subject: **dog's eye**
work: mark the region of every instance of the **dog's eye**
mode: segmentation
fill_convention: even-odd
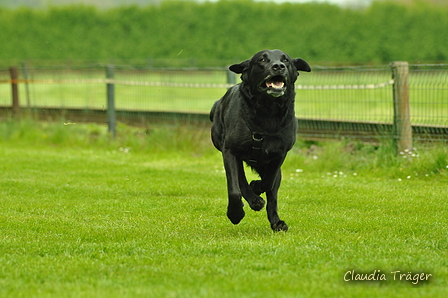
[[[268,61],[267,60],[266,58],[260,58],[259,61],[260,63],[264,63]]]
[[[282,60],[283,63],[288,63],[289,61],[289,60],[285,58],[283,59]]]

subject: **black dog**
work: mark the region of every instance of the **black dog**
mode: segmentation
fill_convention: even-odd
[[[266,191],[267,203],[267,212],[271,227],[275,231],[288,230],[286,223],[279,218],[277,211],[277,196],[281,178],[281,172],[280,168],[288,152],[296,141],[297,123],[294,110],[294,101],[295,95],[294,84],[298,76],[298,70],[310,72],[310,65],[300,58],[292,59],[285,53],[279,50],[265,50],[257,53],[250,59],[228,67],[232,71],[241,75],[242,82],[230,88],[222,98],[214,103],[210,113],[210,118],[213,123],[211,131],[214,146],[222,152],[227,181],[228,197],[228,205],[227,216],[233,224],[238,224],[245,215],[241,198],[243,196],[253,210],[258,211],[264,207],[265,201],[259,196]],[[245,176],[243,160],[260,175],[261,180],[252,181],[249,185]]]

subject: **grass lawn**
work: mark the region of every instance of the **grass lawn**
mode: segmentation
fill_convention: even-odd
[[[272,233],[264,210],[255,212],[246,207],[246,216],[239,225],[233,226],[226,217],[226,189],[221,157],[208,140],[208,131],[187,127],[169,128],[151,127],[144,131],[120,126],[117,140],[109,141],[103,127],[54,124],[20,124],[3,122],[0,128],[0,297],[445,297],[448,293],[448,150],[420,148],[414,161],[392,158],[378,148],[357,144],[356,152],[348,152],[348,145],[299,143],[290,154],[283,168],[284,178],[280,193],[280,214],[290,227],[288,232]],[[353,274],[385,274],[386,281],[351,281]],[[431,274],[428,281],[405,281],[407,272],[413,278],[419,273]]]

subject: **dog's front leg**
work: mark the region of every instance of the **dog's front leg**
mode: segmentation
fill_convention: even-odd
[[[268,219],[271,225],[272,231],[287,231],[288,227],[284,221],[279,218],[278,211],[278,191],[280,186],[281,180],[281,169],[279,169],[276,177],[274,186],[271,190],[266,192],[267,200],[267,208],[266,206],[267,211]]]
[[[274,161],[267,165],[261,168],[256,169],[259,174],[260,174],[261,180],[252,181],[250,184],[251,187],[255,193],[259,193],[266,192],[267,202],[267,213],[268,217],[271,227],[274,231],[287,231],[288,227],[285,222],[281,220],[278,214],[278,208],[277,204],[278,200],[278,190],[280,186],[281,180],[281,165],[283,164],[284,158]]]
[[[245,214],[243,207],[242,196],[241,191],[239,186],[239,182],[240,168],[243,168],[242,161],[238,159],[231,153],[229,149],[225,149],[222,151],[224,164],[226,174],[228,195],[228,203],[227,216],[233,224],[237,224],[244,218]]]

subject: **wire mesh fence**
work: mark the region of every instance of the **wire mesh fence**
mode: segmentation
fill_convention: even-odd
[[[375,122],[393,122],[392,84],[390,67],[386,66],[380,66],[378,67],[357,67],[335,68],[317,67],[313,68],[313,73],[301,75],[297,85],[296,108],[297,118],[323,120]]]
[[[106,65],[91,65],[83,67],[58,66],[48,67],[28,66],[24,64],[19,68],[19,77],[13,80],[9,69],[0,69],[0,107],[8,108],[12,106],[11,83],[17,83],[21,107],[37,111],[43,109],[80,109],[86,111],[104,111],[107,107],[106,83],[113,83],[115,87],[115,108],[120,111],[155,112],[159,111],[184,113],[207,114],[214,101],[220,98],[231,85],[227,71],[223,68],[210,68],[156,69],[134,66],[114,66],[114,79],[106,78]],[[313,67],[312,73],[302,73],[296,83],[296,114],[299,119],[307,120],[355,123],[367,123],[390,124],[394,122],[393,83],[390,65],[378,66],[338,67]],[[448,127],[448,65],[411,65],[409,75],[409,89],[411,120],[412,125]],[[128,113],[126,117],[137,117],[132,113]]]
[[[124,110],[159,111],[172,111],[190,113],[206,113],[216,99],[220,97],[228,86],[226,82],[226,72],[222,69],[175,69],[155,70],[141,69],[123,66],[115,66],[115,72],[114,83],[116,87],[116,108]],[[27,67],[28,79],[19,80],[22,106],[33,108],[59,108],[105,109],[106,101],[106,74],[104,66],[93,66],[82,68],[71,68],[61,67],[49,69]],[[11,93],[9,84],[0,84],[0,106],[11,106]],[[9,70],[0,70],[0,82],[10,83]],[[24,95],[29,96],[25,101]]]
[[[410,84],[409,86],[410,90],[411,120],[412,123],[426,125],[431,125],[448,126],[448,65],[410,65]]]

